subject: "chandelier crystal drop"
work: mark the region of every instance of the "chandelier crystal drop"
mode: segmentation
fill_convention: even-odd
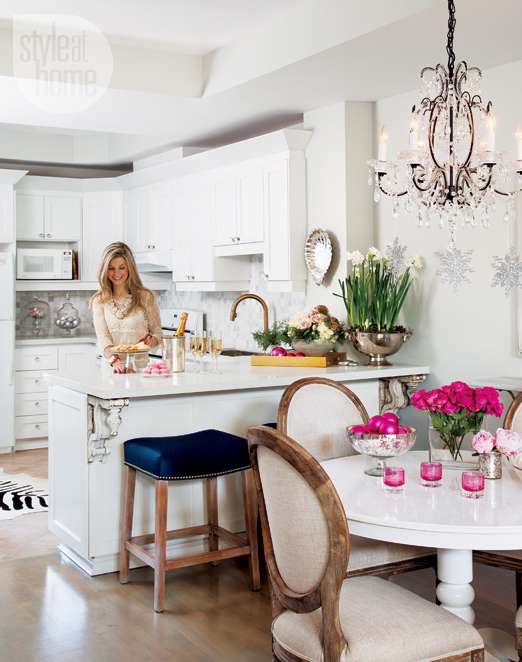
[[[416,225],[429,227],[433,223],[439,227],[448,226],[454,232],[458,220],[464,226],[478,226],[487,227],[497,199],[501,198],[506,205],[505,222],[516,218],[515,196],[522,190],[522,122],[516,125],[517,161],[506,161],[507,153],[495,149],[495,134],[496,122],[490,101],[484,109],[480,95],[481,71],[475,67],[470,67],[463,61],[456,66],[453,45],[455,26],[455,8],[453,0],[448,0],[449,13],[447,43],[448,66],[425,67],[420,74],[422,99],[418,107],[413,106],[409,129],[409,150],[400,152],[396,162],[386,160],[388,129],[384,125],[380,131],[378,160],[367,161],[370,168],[370,180],[375,183],[374,200],[379,201],[381,192],[393,198],[393,217],[399,214],[399,199],[403,198],[405,211],[410,212],[416,207]]]

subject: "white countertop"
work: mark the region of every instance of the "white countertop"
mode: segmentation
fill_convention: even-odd
[[[48,383],[104,399],[133,398],[240,390],[245,390],[276,387],[285,387],[300,378],[316,376],[344,382],[368,380],[430,373],[430,366],[400,363],[385,367],[353,367],[303,368],[252,366],[249,357],[238,357],[218,363],[221,375],[208,374],[195,374],[191,372],[176,373],[165,377],[148,378],[138,374],[114,374],[107,367],[93,367],[89,372],[80,374],[69,373],[45,374],[44,378]],[[192,370],[192,364],[187,364],[187,369]]]

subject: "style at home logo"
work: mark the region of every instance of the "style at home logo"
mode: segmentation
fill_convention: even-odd
[[[107,89],[111,79],[113,68],[113,60],[111,48],[103,33],[92,23],[78,16],[59,14],[18,14],[13,16],[13,72],[20,90],[33,104],[46,111],[63,114],[81,112],[98,101]]]

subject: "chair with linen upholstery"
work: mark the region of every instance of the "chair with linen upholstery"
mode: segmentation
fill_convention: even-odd
[[[473,560],[478,563],[515,571],[516,601],[518,607],[522,607],[522,550],[481,550],[473,552]],[[522,391],[513,401],[507,409],[503,425],[504,429],[514,430],[522,437]]]
[[[360,400],[352,391],[342,384],[326,378],[304,378],[291,384],[282,395],[278,412],[277,429],[297,441],[320,462],[342,456],[357,454],[348,441],[346,430],[348,426],[368,423],[368,415],[364,406]],[[436,567],[436,553],[434,549],[379,541],[351,535],[351,548],[347,576],[353,576],[370,574],[383,577],[422,568]]]
[[[248,440],[258,497],[261,525],[272,597],[272,645],[274,662],[372,662],[380,659],[389,662],[481,662],[483,658],[483,642],[477,630],[463,619],[399,586],[374,576],[345,578],[350,548],[350,539],[345,511],[337,493],[326,472],[305,448],[279,431],[263,426],[249,429]]]

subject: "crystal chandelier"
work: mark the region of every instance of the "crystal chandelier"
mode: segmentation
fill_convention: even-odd
[[[448,62],[447,69],[442,65],[424,68],[420,73],[422,99],[418,107],[413,107],[409,130],[409,150],[399,153],[397,163],[385,160],[388,134],[386,125],[381,128],[378,160],[369,160],[370,172],[369,184],[375,183],[374,200],[379,201],[381,192],[393,198],[393,217],[399,215],[399,199],[403,197],[405,210],[409,212],[416,208],[418,225],[430,225],[432,218],[443,228],[447,222],[450,232],[450,246],[454,244],[454,234],[457,222],[473,227],[479,220],[483,227],[488,227],[491,214],[495,209],[495,203],[500,197],[506,204],[505,221],[516,219],[515,196],[522,188],[522,123],[516,124],[517,160],[508,163],[505,152],[495,150],[495,120],[490,101],[484,109],[480,95],[481,70],[469,66],[463,61],[456,66],[453,45],[455,26],[455,8],[453,0],[447,0],[449,13],[447,43]]]

